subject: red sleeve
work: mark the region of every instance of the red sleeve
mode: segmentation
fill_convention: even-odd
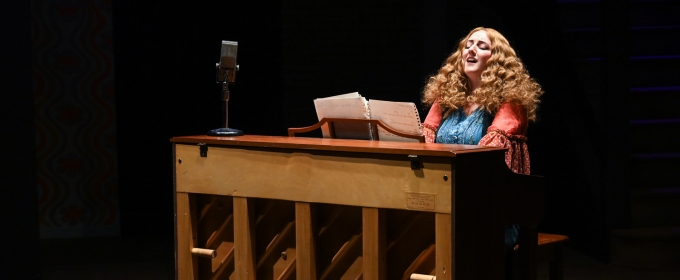
[[[500,130],[509,135],[519,135],[523,136],[526,135],[528,124],[527,114],[525,109],[521,105],[512,103],[503,103],[499,109],[491,125],[488,130],[489,132],[493,130]]]
[[[480,141],[478,145],[503,147],[507,148],[505,159],[507,165],[513,172],[523,174],[530,174],[530,163],[528,149],[526,142],[526,133],[528,125],[528,121],[526,111],[520,104],[504,103],[499,109],[494,119],[485,136]]]
[[[441,106],[435,101],[432,105],[425,120],[422,125],[423,125],[423,133],[426,138],[426,143],[434,143],[435,137],[436,137],[436,133],[438,129],[442,119],[442,113]]]

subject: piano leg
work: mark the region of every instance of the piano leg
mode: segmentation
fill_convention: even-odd
[[[311,203],[303,202],[296,202],[295,205],[296,241],[296,279],[317,279],[316,266],[316,234],[314,230],[314,222]]]
[[[526,280],[524,279],[533,280],[537,279],[537,252],[538,236],[537,225],[521,225],[518,238],[518,245],[517,256],[519,263],[519,279]]]
[[[236,279],[252,280],[256,280],[256,268],[254,236],[255,224],[255,216],[254,205],[250,199],[243,197],[233,197],[234,217],[234,243],[235,265],[235,273]]]
[[[363,252],[363,279],[368,280],[386,280],[386,210],[374,208],[362,208]]]
[[[191,253],[191,250],[197,245],[195,241],[196,229],[195,208],[191,200],[193,198],[191,194],[178,192],[176,195],[176,250],[176,266],[178,279],[198,279],[198,261],[196,256]]]
[[[451,214],[436,213],[435,216],[436,230],[435,234],[436,242],[436,279],[441,280],[451,280],[454,272],[452,269],[452,255],[451,230],[452,222]]]

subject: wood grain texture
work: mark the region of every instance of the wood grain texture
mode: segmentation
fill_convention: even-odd
[[[552,244],[563,243],[569,241],[570,239],[568,236],[555,234],[542,233],[538,233],[538,244],[539,246],[548,244]]]
[[[190,203],[190,194],[186,193],[176,193],[176,220],[177,242],[176,246],[177,266],[177,271],[178,279],[198,279],[197,258],[191,252],[195,245],[195,238],[194,229],[195,225],[192,220],[192,215]]]
[[[432,143],[418,143],[383,141],[357,140],[322,138],[291,137],[248,135],[233,137],[216,137],[200,135],[198,136],[191,136],[173,137],[170,141],[177,144],[193,144],[204,143],[210,145],[235,146],[246,147],[260,147],[323,151],[352,152],[388,154],[416,155],[429,156],[454,157],[459,154],[480,152],[481,151],[504,151],[504,148],[480,146],[474,145],[460,145]]]
[[[414,260],[409,267],[405,270],[404,277],[409,277],[409,275],[419,274],[423,274],[428,275],[435,274],[436,267],[436,244],[432,244],[420,253]]]
[[[255,226],[254,223],[254,209],[248,198],[238,197],[234,197],[233,203],[234,209],[234,233],[235,273],[236,279],[251,280],[256,280],[256,271],[254,235]]]
[[[254,235],[255,226],[253,198],[275,199],[295,204],[296,259],[280,264],[276,273],[298,279],[315,279],[326,265],[319,261],[323,254],[337,254],[320,250],[320,231],[316,228],[314,210],[325,209],[319,205],[362,206],[362,256],[358,266],[363,270],[362,279],[394,279],[384,272],[387,265],[394,264],[389,254],[393,236],[386,227],[396,225],[391,217],[388,224],[383,212],[419,213],[411,223],[423,223],[415,227],[432,236],[418,240],[424,248],[436,242],[436,274],[442,279],[503,279],[504,269],[503,237],[505,224],[520,224],[534,229],[543,214],[542,186],[537,186],[538,178],[512,174],[503,161],[504,149],[472,146],[373,141],[251,136],[227,138],[196,136],[173,138],[175,153],[175,184],[178,197],[177,221],[178,270],[184,271],[187,279],[195,278],[195,265],[178,255],[181,247],[190,249],[197,246],[190,241],[197,235],[191,218],[181,217],[182,212],[193,213],[190,197],[195,194],[213,194],[233,197],[235,279],[256,279],[255,263],[257,252]],[[530,242],[534,235],[530,232],[519,241],[529,249],[522,259],[534,261],[536,241]],[[535,266],[530,263],[523,268],[527,279],[535,278]],[[420,247],[399,266],[401,271],[422,251]],[[196,143],[208,143],[207,157],[200,157]],[[277,215],[264,211],[261,221],[292,222],[271,218]],[[416,155],[420,168],[411,169],[411,159],[407,155]],[[410,212],[416,204],[429,204],[425,208]],[[209,228],[220,229],[223,223],[216,223]],[[414,235],[411,230],[405,230],[403,236]],[[388,248],[385,244],[388,233],[391,239]],[[397,242],[413,247],[413,243]],[[207,241],[212,233],[205,232]],[[425,219],[417,219],[424,214]]]
[[[363,248],[363,279],[368,280],[385,280],[387,275],[386,268],[386,256],[387,252],[386,245],[387,241],[386,234],[386,214],[385,209],[369,208],[362,208]]]
[[[368,128],[368,124],[370,124],[371,130],[376,142],[379,140],[379,134],[377,128],[380,127],[386,130],[386,131],[395,135],[411,139],[417,140],[421,143],[425,143],[425,136],[421,134],[417,134],[405,133],[394,129],[379,119],[358,119],[336,118],[323,118],[316,124],[311,126],[299,128],[288,128],[288,137],[295,137],[295,134],[309,132],[321,128],[324,124],[328,124],[329,128],[330,138],[335,138],[335,129],[333,129],[334,123],[348,123],[365,124]],[[367,128],[366,133],[369,133]]]
[[[436,231],[435,229],[436,259],[436,270],[435,276],[440,280],[451,280],[454,272],[452,265],[453,254],[452,243],[452,215],[448,214],[437,213],[435,216]]]
[[[241,147],[209,147],[208,157],[200,157],[197,146],[176,144],[177,158],[182,158],[182,163],[176,165],[177,183],[177,190],[186,192],[275,199],[348,205],[381,208],[409,209],[407,193],[430,194],[435,201],[429,211],[447,213],[451,208],[450,197],[451,159],[444,157],[417,157],[423,167],[418,170],[411,170],[411,160],[408,156],[396,155],[337,153],[305,151],[296,151],[285,149],[245,149]]]
[[[300,202],[296,202],[295,206],[296,214],[296,279],[300,280],[311,279],[317,279],[316,262],[316,245],[314,220],[311,205],[308,203]]]

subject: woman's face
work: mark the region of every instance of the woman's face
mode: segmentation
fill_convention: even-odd
[[[467,40],[462,56],[462,62],[464,66],[464,71],[468,78],[473,79],[479,79],[482,73],[486,68],[487,62],[491,55],[491,42],[485,31],[480,30],[473,33]]]

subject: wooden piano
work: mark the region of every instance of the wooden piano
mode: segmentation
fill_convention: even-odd
[[[244,135],[237,137],[190,136],[173,138],[176,227],[176,266],[178,279],[410,279],[412,274],[434,275],[438,279],[503,279],[505,270],[504,227],[511,224],[521,224],[518,255],[521,265],[519,271],[521,279],[535,279],[536,227],[544,212],[542,178],[513,174],[504,163],[504,149],[479,146]]]

